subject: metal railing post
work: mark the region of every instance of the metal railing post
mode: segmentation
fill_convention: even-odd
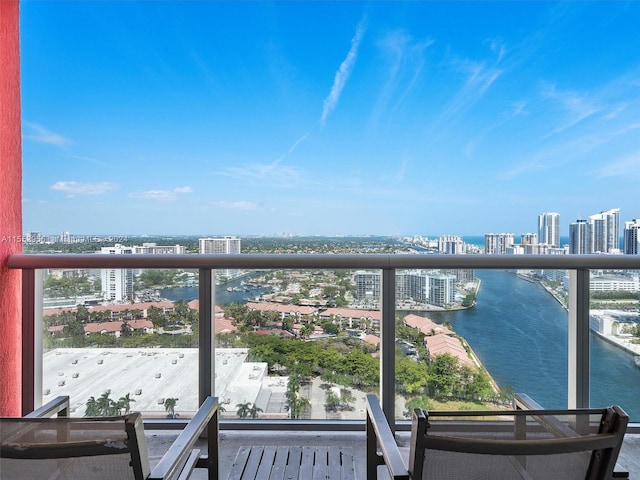
[[[215,395],[215,340],[214,336],[215,306],[215,274],[213,268],[199,268],[199,342],[198,346],[199,368],[198,378],[199,380],[199,404],[201,405],[205,400],[209,396]]]
[[[590,282],[590,270],[581,268],[569,270],[569,281],[570,279],[568,306],[568,408],[588,408],[590,401],[590,336],[589,316]]]
[[[393,432],[395,428],[395,279],[396,269],[382,269],[381,296],[381,318],[380,333],[381,337],[380,348],[380,393],[382,409]]]
[[[43,286],[43,279],[42,270],[32,269],[23,269],[22,274],[22,415],[31,412],[42,402],[43,368],[43,336],[42,332]]]

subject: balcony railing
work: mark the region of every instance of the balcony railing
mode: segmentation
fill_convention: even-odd
[[[620,255],[411,255],[407,254],[393,255],[374,254],[352,255],[311,254],[289,255],[257,255],[251,254],[229,255],[71,255],[19,254],[9,257],[8,268],[23,270],[23,411],[30,411],[41,402],[42,382],[42,333],[35,325],[42,325],[42,269],[138,268],[143,269],[197,269],[199,273],[199,298],[200,304],[198,397],[201,402],[207,395],[214,394],[215,342],[212,322],[215,304],[215,271],[219,269],[241,269],[248,270],[271,269],[364,269],[381,271],[380,380],[380,397],[383,409],[389,419],[394,418],[395,402],[395,271],[401,269],[535,269],[569,270],[570,284],[568,302],[568,408],[589,407],[590,376],[589,307],[589,282],[591,270],[640,270],[640,256]]]

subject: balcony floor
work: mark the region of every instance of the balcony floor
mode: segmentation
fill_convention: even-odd
[[[356,468],[356,478],[362,480],[366,479],[365,450],[365,432],[326,432],[256,431],[221,430],[220,435],[220,480],[226,480],[239,446],[262,445],[296,445],[351,446],[355,448]],[[621,453],[618,460],[618,466],[630,472],[630,480],[640,480],[640,434],[627,434]],[[175,437],[175,433],[162,431],[149,431],[147,441],[152,464],[159,459]],[[196,480],[206,480],[206,472],[198,470],[192,478]],[[408,432],[400,432],[399,437],[402,443],[408,438]]]

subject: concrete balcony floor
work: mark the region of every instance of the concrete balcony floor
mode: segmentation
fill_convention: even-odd
[[[356,479],[361,480],[366,480],[365,434],[363,431],[349,432],[308,432],[274,431],[221,430],[219,437],[220,471],[220,480],[226,479],[239,447],[255,445],[294,445],[353,446],[355,453]],[[618,461],[619,467],[628,471],[632,480],[640,480],[640,434],[627,434]],[[147,431],[147,439],[149,452],[152,464],[161,457],[175,437],[175,433],[168,431]],[[398,436],[400,444],[406,444],[410,432],[399,432]],[[198,470],[193,476],[193,480],[203,480],[207,479],[206,472]],[[380,480],[384,479],[383,475],[379,475]]]

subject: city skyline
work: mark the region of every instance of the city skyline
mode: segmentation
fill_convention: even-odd
[[[541,212],[559,212],[561,236],[568,237],[570,223],[608,209],[619,208],[621,223],[640,217],[632,172],[640,166],[640,61],[637,57],[640,3],[634,2],[62,2],[22,0],[21,17],[24,231],[130,234],[301,235],[480,235],[491,232],[536,233]]]

